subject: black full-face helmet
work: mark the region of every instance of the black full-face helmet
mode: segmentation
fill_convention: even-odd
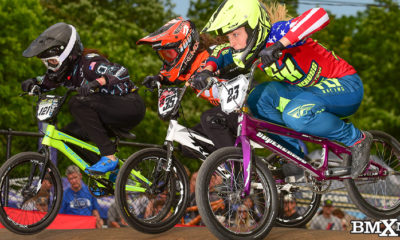
[[[80,38],[74,26],[61,22],[51,26],[47,29],[38,37],[37,37],[23,53],[24,57],[39,57],[48,69],[47,75],[48,74],[52,81],[60,82],[63,81],[71,66],[71,63],[74,63],[77,58],[82,55],[83,50],[83,46],[80,40]]]

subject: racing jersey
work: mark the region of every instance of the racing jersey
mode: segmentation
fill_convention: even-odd
[[[316,41],[307,37],[324,28],[329,22],[329,18],[325,10],[321,8],[314,8],[309,10],[297,17],[288,21],[282,21],[274,23],[266,40],[266,47],[270,46],[285,36],[292,43],[282,51],[282,56],[270,66],[259,65],[259,67],[275,80],[284,81],[296,86],[305,87],[312,86],[328,78],[338,78],[356,73],[355,69],[349,64],[338,56],[333,52],[328,50]],[[211,65],[216,69],[220,69],[233,62],[232,53],[232,48],[225,48],[226,54],[212,55],[207,61],[206,65]]]
[[[115,63],[112,63],[102,56],[94,53],[89,53],[88,55],[82,56],[72,68],[71,72],[64,82],[58,83],[50,80],[46,75],[36,78],[43,91],[48,91],[56,88],[62,85],[65,86],[70,86],[79,87],[91,81],[95,81],[97,78],[104,77],[107,83],[99,88],[99,92],[112,95],[124,95],[136,89],[136,87],[130,79],[128,71],[125,67]]]
[[[220,52],[226,49],[222,46],[218,46],[211,49],[202,52],[198,54],[191,64],[189,64],[190,68],[185,73],[180,75],[171,83],[167,78],[163,78],[161,83],[166,84],[178,84],[192,79],[197,72],[203,71],[206,65],[206,61],[210,55],[209,51],[212,51],[212,55],[217,55],[222,53]],[[202,98],[208,100],[212,104],[216,106],[220,105],[220,101],[218,97],[218,90],[216,86],[212,86],[209,90],[205,90],[200,96]],[[221,78],[228,78],[229,80],[229,76],[236,68],[229,68],[233,65],[227,66],[225,71],[217,72],[215,75],[219,77],[219,81],[225,81]],[[201,91],[193,88],[197,93]]]

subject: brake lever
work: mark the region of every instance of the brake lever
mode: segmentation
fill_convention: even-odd
[[[39,95],[40,93],[40,86],[36,85],[34,85],[31,90],[27,93],[29,96]]]

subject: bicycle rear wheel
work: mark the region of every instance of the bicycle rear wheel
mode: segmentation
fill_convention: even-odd
[[[189,200],[189,184],[187,175],[183,166],[180,162],[173,158],[170,173],[166,183],[160,182],[157,183],[155,179],[158,166],[161,169],[159,178],[165,177],[167,167],[166,151],[158,148],[147,148],[139,151],[129,157],[119,171],[116,183],[115,191],[116,203],[120,206],[122,215],[126,222],[132,227],[141,232],[156,234],[169,230],[178,222],[184,213]],[[148,184],[133,174],[134,170],[138,172],[153,184]],[[146,188],[146,192],[141,192],[129,190],[130,186],[137,186]]]
[[[372,130],[374,131],[369,131],[373,136],[373,141],[370,153],[370,164],[366,171],[361,176],[354,180],[352,179],[348,179],[344,181],[350,197],[353,203],[364,213],[368,216],[374,219],[384,219],[395,218],[400,215],[400,144],[395,138],[384,132]],[[378,172],[378,165],[383,166],[387,174],[385,177],[375,177]],[[351,162],[349,158],[346,165],[351,166]]]
[[[59,173],[56,167],[50,161],[47,167],[44,167],[45,157],[39,153],[31,152],[24,152],[16,155],[7,160],[0,169],[1,206],[0,209],[0,221],[6,228],[15,233],[22,234],[33,234],[42,231],[53,221],[57,214],[61,203],[63,191]],[[40,177],[44,170],[46,172],[43,181],[40,181]]]
[[[196,200],[200,214],[204,223],[212,233],[220,239],[263,239],[270,231],[276,217],[277,201],[277,195],[275,183],[270,172],[264,163],[256,157],[250,174],[251,182],[250,194],[243,197],[244,189],[243,166],[243,154],[241,148],[230,147],[226,147],[213,152],[202,165],[199,171],[196,184]],[[220,202],[219,210],[216,210],[215,203]]]

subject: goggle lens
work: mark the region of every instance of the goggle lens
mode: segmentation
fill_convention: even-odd
[[[174,49],[167,49],[163,50],[158,50],[158,53],[162,60],[167,62],[170,63],[174,61],[178,55],[178,52]]]

